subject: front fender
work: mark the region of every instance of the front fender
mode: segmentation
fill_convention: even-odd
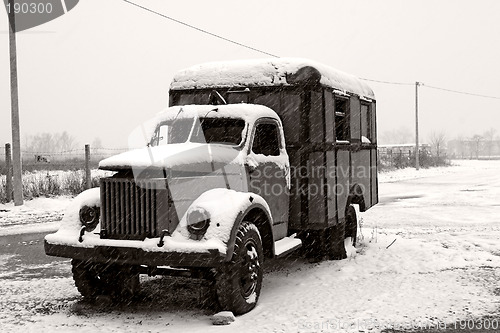
[[[100,207],[100,188],[92,188],[84,191],[75,197],[66,209],[58,232],[67,232],[71,233],[76,234],[81,230],[82,225],[80,221],[79,213],[80,209],[84,206],[91,206]],[[99,230],[99,224],[96,229]]]
[[[227,244],[226,261],[231,260],[234,249],[236,238],[236,234],[239,228],[240,224],[244,221],[252,222],[256,225],[260,232],[264,250],[268,257],[273,257],[275,252],[274,245],[272,227],[272,218],[268,205],[264,206],[259,203],[256,203],[249,206],[246,210],[239,213],[233,225],[228,243]]]
[[[191,210],[202,209],[206,210],[210,215],[210,225],[203,238],[207,240],[216,239],[222,242],[226,245],[226,260],[230,260],[234,249],[235,236],[239,226],[251,212],[258,211],[265,216],[265,220],[260,223],[266,223],[262,226],[269,233],[266,237],[272,240],[272,218],[269,207],[265,200],[259,195],[253,193],[241,192],[223,188],[218,188],[207,191],[202,194],[193,202],[180,222],[178,230],[186,236],[189,237],[187,229],[187,216]]]

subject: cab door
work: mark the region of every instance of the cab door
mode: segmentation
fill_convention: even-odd
[[[257,121],[253,129],[252,140],[249,150],[246,166],[249,176],[249,188],[251,192],[258,194],[264,198],[269,205],[273,220],[273,229],[274,241],[287,236],[289,200],[289,181],[290,167],[287,153],[286,153],[282,127],[280,123],[274,119],[262,119]]]

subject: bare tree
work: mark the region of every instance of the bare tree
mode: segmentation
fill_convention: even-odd
[[[67,151],[73,150],[77,147],[77,143],[74,137],[65,131],[65,132],[53,134],[49,133],[41,133],[26,137],[25,142],[25,150],[31,153],[48,154],[56,152]]]
[[[458,147],[458,151],[460,155],[460,159],[461,157],[463,159],[465,155],[466,145],[466,140],[463,135],[459,135],[456,140]]]
[[[65,131],[63,132],[55,135],[56,141],[56,147],[57,147],[62,151],[70,151],[76,149],[77,144],[75,138],[69,134]]]
[[[433,131],[430,136],[430,140],[431,148],[435,151],[438,161],[439,161],[440,156],[444,148],[446,137],[445,133],[441,131],[437,132]]]
[[[92,154],[92,155],[99,154],[99,150],[103,148],[102,142],[100,138],[99,137],[95,137],[91,144]]]
[[[479,157],[479,153],[482,147],[483,139],[483,137],[479,135],[475,134],[471,139],[471,145],[472,143],[471,152],[471,159],[472,157],[472,152],[475,152],[476,158],[477,160]]]
[[[484,132],[483,136],[484,140],[484,145],[490,159],[491,157],[493,148],[496,129],[492,128],[491,129],[485,132]]]

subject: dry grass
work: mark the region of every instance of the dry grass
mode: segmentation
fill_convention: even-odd
[[[75,196],[82,192],[86,189],[85,184],[86,184],[85,173],[83,170],[78,170],[74,171],[50,171],[24,172],[22,177],[23,189],[23,195],[24,199],[28,200],[39,197],[49,197],[65,195]],[[2,176],[0,179],[0,203],[6,203],[6,177]],[[107,175],[104,171],[92,170],[92,187],[98,186],[100,178]]]

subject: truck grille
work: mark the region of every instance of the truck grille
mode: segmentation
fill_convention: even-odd
[[[132,178],[104,178],[100,180],[101,200],[101,238],[116,239],[132,239],[143,240],[147,238],[159,237],[163,229],[171,232],[175,229],[177,218],[169,197],[165,179],[140,180],[136,180]]]

